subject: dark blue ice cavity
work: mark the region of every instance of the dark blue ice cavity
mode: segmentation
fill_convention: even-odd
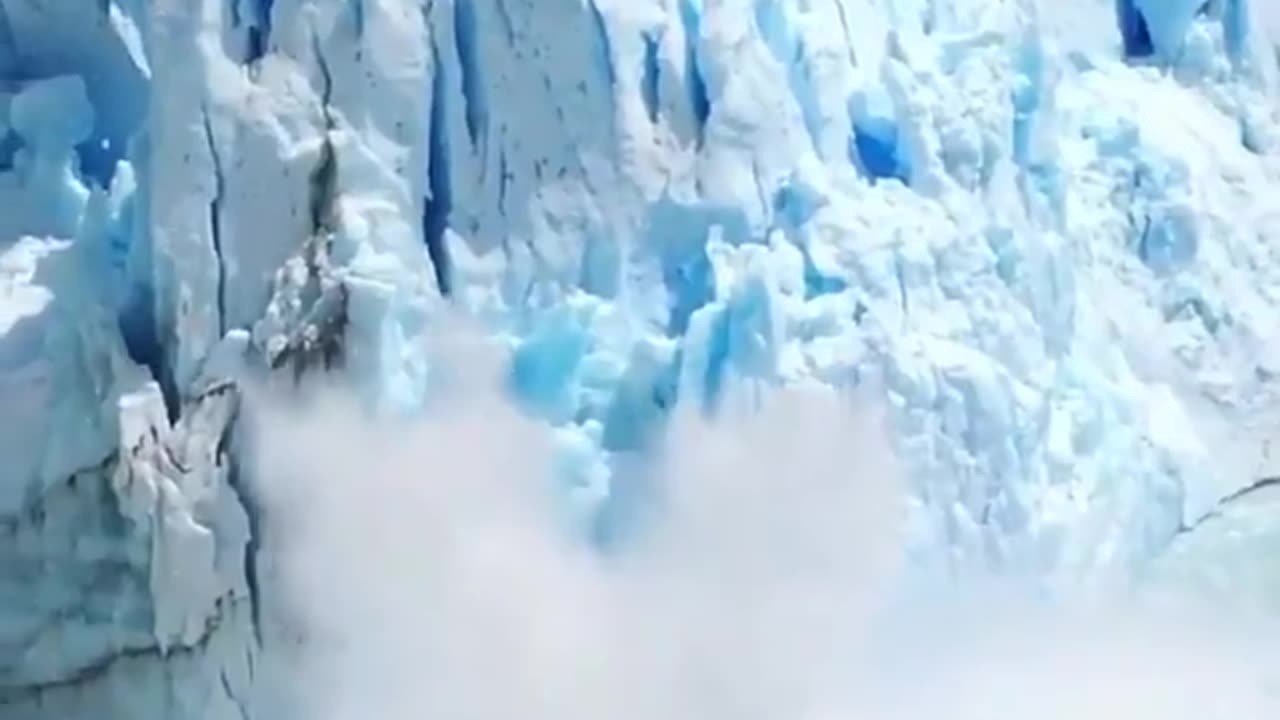
[[[646,32],[642,37],[644,44],[644,63],[641,87],[642,98],[650,122],[656,122],[659,114],[659,81],[660,77],[658,56],[659,46],[656,38]]]
[[[428,161],[427,173],[429,194],[423,201],[422,229],[424,242],[432,264],[439,291],[446,297],[451,296],[451,261],[445,239],[445,232],[448,226],[453,201],[449,163],[450,151],[448,135],[446,105],[447,99],[442,74],[438,62],[434,65],[437,69],[432,78],[432,103],[429,116]]]
[[[113,138],[103,135],[100,128],[95,128],[93,136],[87,141],[76,146],[76,150],[81,177],[104,188],[109,187],[113,178],[118,162],[126,156],[125,148],[120,147],[123,138]]]
[[[703,77],[696,61],[693,61],[690,66],[688,82],[692,108],[697,127],[698,136],[701,141],[711,114],[711,103],[708,91]]]
[[[871,128],[854,123],[852,150],[868,175],[874,179],[897,179],[905,183],[909,181],[909,169],[905,158],[901,156],[896,126],[890,126],[887,132],[881,128]]]
[[[680,14],[686,38],[686,86],[697,127],[697,134],[700,143],[711,112],[711,102],[698,58],[697,45],[700,33],[701,13],[700,4],[693,0],[680,0]]]
[[[247,0],[250,6],[250,17],[247,38],[246,62],[255,62],[265,55],[269,46],[272,29],[272,8],[275,0]]]
[[[21,138],[17,133],[10,130],[0,138],[0,172],[7,171],[13,169],[15,160],[16,153],[24,146]]]
[[[616,85],[616,71],[614,66],[612,45],[604,18],[595,0],[588,0],[589,9],[591,16],[596,55],[599,68],[603,71],[606,81],[611,89]]]
[[[362,37],[364,33],[365,23],[365,15],[364,0],[351,0],[350,2],[352,17],[352,22],[354,33],[357,37]]]
[[[899,123],[893,98],[884,88],[870,87],[852,95],[848,101],[848,110],[853,132],[848,145],[848,153],[851,163],[860,167],[872,180],[896,179],[908,184],[910,175],[910,158],[906,148],[901,145]]]
[[[170,421],[176,420],[180,411],[178,396],[156,320],[156,298],[151,285],[137,285],[118,314],[118,325],[124,340],[127,353],[134,362],[148,368],[160,386]]]
[[[142,106],[146,101],[145,92],[138,96],[127,91],[139,89],[122,79],[117,86],[95,86],[90,83],[91,77],[81,74],[94,115],[93,126],[87,139],[75,146],[78,167],[81,176],[87,183],[106,188],[110,186],[118,162],[125,159],[129,137],[141,121]],[[12,129],[0,136],[0,171],[13,169],[16,154],[24,145],[22,138]],[[32,72],[28,67],[11,68],[9,74],[0,74],[0,85],[23,83],[48,77],[50,73]],[[112,92],[116,94],[111,107],[104,107]]]
[[[1139,9],[1134,4],[1135,0],[1116,0],[1116,10],[1118,27],[1122,37],[1124,56],[1131,59],[1146,58],[1153,56],[1155,52],[1154,46],[1146,20]]]

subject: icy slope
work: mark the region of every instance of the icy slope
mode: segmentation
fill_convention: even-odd
[[[658,436],[674,404],[705,409],[749,405],[773,385],[884,380],[901,446],[918,479],[912,550],[923,572],[1004,571],[1068,582],[1130,576],[1224,497],[1264,473],[1280,359],[1280,132],[1272,10],[1263,0],[1023,2],[979,0],[436,0],[0,0],[0,396],[5,464],[0,481],[0,717],[254,717],[256,663],[265,640],[253,483],[236,472],[234,376],[335,370],[384,412],[413,413],[434,396],[427,347],[448,304],[478,315],[510,344],[512,399],[563,437],[566,481],[599,499],[583,516],[601,543],[626,532],[611,468]]]

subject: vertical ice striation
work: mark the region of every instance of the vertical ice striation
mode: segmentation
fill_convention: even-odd
[[[0,0],[0,559],[0,718],[158,717],[180,720],[282,717],[267,703],[271,576],[258,565],[264,544],[237,418],[241,378],[328,372],[355,387],[375,410],[413,414],[434,396],[428,347],[448,308],[475,314],[509,344],[511,401],[558,432],[566,484],[590,482],[601,496],[584,517],[602,543],[626,532],[627,495],[612,478],[661,437],[677,404],[708,415],[761,402],[773,387],[804,384],[838,389],[882,377],[899,444],[915,475],[914,556],[922,573],[994,570],[1065,582],[1130,575],[1181,542],[1225,498],[1264,475],[1280,368],[1280,145],[1275,12],[1262,0],[1011,0],[102,0]]]

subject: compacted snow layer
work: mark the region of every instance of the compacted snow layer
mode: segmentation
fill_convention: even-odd
[[[261,519],[236,418],[242,378],[336,372],[373,412],[414,415],[444,395],[429,350],[444,315],[462,310],[507,344],[509,398],[560,438],[556,465],[599,544],[626,534],[623,475],[666,430],[674,407],[714,415],[759,404],[773,387],[878,385],[888,403],[898,449],[912,470],[911,561],[923,575],[992,571],[1075,585],[1131,577],[1196,529],[1224,498],[1276,471],[1268,451],[1280,364],[1280,169],[1275,12],[1264,1],[802,0],[0,0],[0,572],[0,717],[163,717],[172,720],[262,717],[260,652],[271,643]]]

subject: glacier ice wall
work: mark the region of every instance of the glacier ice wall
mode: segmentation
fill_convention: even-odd
[[[1280,365],[1280,180],[1275,12],[1262,0],[1034,2],[1030,0],[109,0],[0,0],[0,449],[0,716],[222,718],[253,717],[263,641],[259,519],[234,429],[241,376],[336,372],[379,411],[412,414],[431,401],[435,372],[425,349],[451,306],[478,317],[509,345],[512,400],[564,437],[566,482],[605,486],[591,519],[604,542],[626,494],[610,487],[613,464],[648,447],[677,403],[707,413],[753,405],[773,385],[882,383],[916,481],[912,555],[925,574],[993,570],[1068,582],[1131,575],[1238,489],[1278,470],[1269,450]]]

